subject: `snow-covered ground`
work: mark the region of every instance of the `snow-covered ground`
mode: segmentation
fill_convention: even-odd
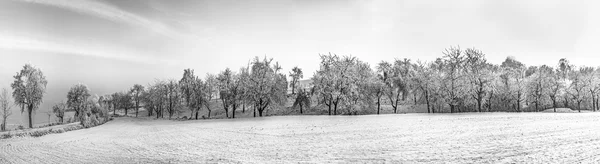
[[[358,163],[535,163],[592,163],[600,161],[600,113],[466,113],[462,114],[413,114],[350,116],[282,116],[278,117],[185,121],[156,120],[145,118],[118,118],[101,126],[58,134],[51,134],[37,138],[13,138],[0,141],[0,163],[197,163],[211,162],[238,163],[296,163],[300,162],[319,163],[325,162]]]

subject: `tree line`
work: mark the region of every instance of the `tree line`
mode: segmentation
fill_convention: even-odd
[[[481,50],[470,48],[451,47],[444,50],[441,57],[429,62],[415,61],[405,58],[379,62],[374,67],[356,57],[331,54],[320,54],[319,69],[310,77],[311,87],[299,86],[300,80],[305,77],[300,67],[293,67],[287,75],[283,71],[281,66],[271,58],[263,58],[255,57],[248,65],[241,67],[237,71],[227,68],[217,74],[208,74],[203,78],[198,77],[192,69],[184,69],[181,79],[156,80],[148,85],[135,84],[125,91],[99,96],[91,96],[89,89],[83,84],[76,84],[69,91],[65,102],[58,102],[51,108],[62,123],[65,111],[75,111],[75,119],[84,123],[100,122],[107,119],[111,110],[115,116],[119,110],[128,115],[130,110],[134,110],[137,117],[141,107],[147,111],[147,115],[159,118],[171,118],[187,110],[191,111],[189,118],[199,119],[199,111],[207,110],[208,114],[201,117],[210,118],[214,110],[222,110],[228,118],[235,118],[236,111],[252,111],[254,116],[263,116],[266,110],[299,110],[300,114],[304,113],[307,109],[320,110],[329,115],[374,113],[379,114],[384,107],[389,107],[396,114],[402,105],[424,105],[429,113],[451,112],[492,112],[496,111],[515,112],[531,111],[536,112],[550,108],[573,108],[577,110],[599,110],[600,88],[600,69],[586,66],[576,67],[563,57],[554,65],[528,66],[512,57],[508,57],[500,64],[489,63]],[[41,70],[27,63],[14,77],[14,81],[11,85],[14,104],[29,115],[29,127],[32,128],[31,115],[41,104],[47,82]],[[9,96],[2,94],[0,98],[0,106],[4,120],[11,114]],[[2,130],[7,124],[3,121]],[[219,103],[219,107],[210,106]]]

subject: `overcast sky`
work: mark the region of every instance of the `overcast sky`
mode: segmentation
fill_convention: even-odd
[[[288,71],[295,65],[304,69],[305,77],[310,77],[318,66],[319,53],[331,53],[356,56],[374,66],[379,61],[400,58],[429,61],[441,56],[444,48],[459,45],[463,48],[474,47],[483,50],[490,62],[498,64],[509,55],[528,65],[556,64],[560,58],[567,58],[577,65],[600,66],[599,38],[599,10],[597,1],[555,0],[469,0],[459,1],[401,0],[379,1],[357,0],[266,0],[262,1],[234,0],[203,1],[199,0],[122,0],[108,1],[58,0],[1,0],[0,5],[0,87],[10,87],[12,76],[26,63],[31,63],[42,69],[48,80],[46,104],[58,101],[65,97],[69,87],[80,82],[88,85],[93,92],[100,95],[122,90],[131,86],[135,83],[146,84],[156,78],[180,78],[185,68],[193,68],[201,77],[208,72],[217,73],[227,67],[237,70],[255,56],[266,56],[274,58]]]

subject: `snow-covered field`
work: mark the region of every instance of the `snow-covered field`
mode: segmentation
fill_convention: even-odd
[[[58,134],[52,134],[36,138],[13,138],[0,141],[0,163],[196,163],[213,162],[236,163],[296,163],[300,162],[317,163],[329,162],[342,163],[518,163],[592,163],[600,161],[600,113],[487,113],[471,114],[416,114],[349,116],[289,116],[219,120],[177,121],[128,118],[120,118],[97,127]]]

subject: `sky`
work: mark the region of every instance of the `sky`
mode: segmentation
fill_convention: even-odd
[[[69,88],[78,83],[86,84],[94,94],[101,95],[124,90],[136,84],[147,84],[157,79],[180,79],[185,68],[192,68],[201,78],[207,73],[215,74],[227,68],[236,70],[245,65],[255,56],[272,58],[280,63],[286,72],[296,65],[304,70],[305,78],[309,78],[318,68],[319,54],[334,53],[340,55],[353,55],[373,66],[381,60],[392,61],[396,58],[409,58],[413,60],[430,61],[442,56],[442,50],[451,46],[481,49],[491,63],[499,64],[509,55],[528,65],[557,65],[559,58],[568,58],[574,65],[600,66],[600,50],[596,47],[600,41],[600,21],[599,2],[592,0],[458,0],[454,1],[438,0],[262,0],[110,0],[1,0],[0,5],[0,87],[9,88],[15,74],[28,62],[43,70],[48,80],[47,93],[39,113],[47,110],[55,103],[64,99]]]

